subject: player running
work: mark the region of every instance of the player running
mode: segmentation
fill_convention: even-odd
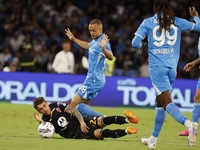
[[[198,127],[198,123],[189,121],[180,111],[178,107],[172,102],[171,93],[171,89],[173,84],[176,77],[176,71],[180,53],[180,49],[181,31],[200,31],[200,20],[198,17],[198,13],[194,7],[190,8],[189,9],[190,14],[194,19],[196,23],[189,22],[184,19],[179,18],[175,17],[172,9],[168,1],[169,0],[154,0],[154,8],[155,16],[151,17],[144,20],[136,32],[133,40],[132,41],[132,47],[137,48],[141,48],[142,46],[141,40],[143,40],[147,34],[148,38],[148,56],[150,77],[153,85],[156,91],[156,113],[152,136],[148,139],[144,138],[141,139],[142,143],[148,146],[149,149],[155,149],[157,140],[165,119],[166,114],[166,110],[175,120],[184,125],[189,129],[190,134],[188,138],[188,142],[189,146],[194,146],[196,141],[195,133]]]
[[[113,55],[110,46],[109,40],[107,35],[103,33],[103,27],[102,23],[99,19],[95,19],[90,22],[89,27],[89,31],[91,36],[93,40],[90,42],[86,42],[78,39],[74,37],[69,28],[65,30],[68,37],[68,38],[76,43],[81,47],[85,49],[89,50],[89,68],[86,79],[75,95],[71,102],[71,106],[76,107],[78,104],[83,103],[87,104],[96,97],[98,93],[104,86],[106,81],[105,80],[105,71],[106,63],[107,59],[111,60],[113,59]]]
[[[200,114],[200,77],[197,85],[196,92],[194,99],[194,106],[192,114],[192,122],[197,122],[197,123],[199,122]],[[196,65],[200,63],[200,57],[199,58],[185,65],[184,69],[183,70],[187,72],[191,70],[189,69],[191,69]],[[188,136],[189,134],[189,133],[188,129],[178,134],[181,136]],[[198,48],[199,56],[200,56],[200,36],[199,39]],[[197,135],[197,131],[195,134]]]
[[[128,134],[132,134],[137,133],[137,129],[135,128],[129,127],[126,129],[111,130],[107,129],[103,129],[103,126],[104,127],[111,124],[119,124],[119,125],[127,123],[138,123],[138,121],[137,117],[135,117],[133,113],[129,111],[125,111],[125,113],[127,117],[117,116],[100,117],[98,116],[82,117],[80,113],[75,108],[70,105],[63,103],[56,103],[48,104],[43,97],[37,97],[39,98],[35,99],[33,104],[35,109],[39,112],[36,113],[35,111],[34,115],[35,119],[40,123],[45,122],[50,122],[54,125],[55,129],[55,132],[59,134],[61,136],[66,138],[87,139],[101,139],[110,137],[111,138],[118,138],[124,136]],[[43,113],[43,117],[41,117],[39,113]]]

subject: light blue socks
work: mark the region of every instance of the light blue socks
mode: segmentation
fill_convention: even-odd
[[[87,105],[83,103],[78,104],[75,108],[80,112],[80,113],[83,117],[88,116],[103,116],[103,115],[97,112]]]
[[[194,108],[192,114],[192,120],[193,122],[197,122],[198,123],[199,122],[200,114],[200,103],[198,102],[194,102]]]
[[[159,137],[158,136],[160,132],[162,127],[165,120],[166,115],[166,111],[162,108],[164,107],[157,107],[156,110],[157,111],[156,114],[154,124],[153,130],[153,134],[151,134],[155,137]]]
[[[166,110],[175,120],[184,125],[184,124],[187,119],[181,112],[179,108],[173,103],[169,103],[166,108]]]

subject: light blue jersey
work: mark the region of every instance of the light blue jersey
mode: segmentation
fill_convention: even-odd
[[[102,49],[99,44],[99,41],[98,40],[102,41],[105,35],[104,33],[102,36],[101,36],[97,39],[93,39],[89,44],[89,69],[87,75],[87,77],[95,76],[99,78],[100,80],[101,78],[104,79],[105,77],[105,70],[107,59]],[[112,53],[110,46],[110,45],[109,41],[106,45],[106,49]]]
[[[155,66],[161,66],[173,68],[176,68],[177,66],[180,54],[180,48],[181,32],[184,31],[190,31],[194,29],[194,23],[187,21],[187,20],[176,17],[174,19],[175,25],[172,24],[168,33],[168,31],[163,29],[161,33],[159,30],[160,25],[159,27],[158,17],[156,13],[153,17],[145,19],[140,26],[135,35],[139,35],[143,40],[147,34],[148,36],[148,53],[149,57],[148,58],[150,66],[150,67]]]
[[[87,75],[87,76],[84,82],[77,92],[78,95],[84,99],[89,100],[91,100],[96,97],[99,91],[104,87],[105,83],[105,70],[107,59],[102,49],[99,44],[99,38],[101,42],[102,41],[105,34],[104,34],[97,39],[92,40],[89,44],[89,69]],[[106,49],[112,53],[110,46],[110,45],[109,41],[106,45]]]
[[[148,51],[149,69],[150,77],[153,85],[156,91],[156,94],[159,95],[164,92],[171,89],[176,77],[176,71],[179,58],[180,54],[180,45],[181,35],[182,31],[200,31],[200,20],[198,17],[194,17],[196,24],[192,22],[187,21],[187,20],[176,17],[174,19],[175,25],[171,24],[170,28],[170,32],[164,29],[160,32],[159,28],[160,28],[157,14],[156,14],[152,17],[148,18],[144,20],[138,29],[135,34],[136,35],[132,41],[132,46],[138,48],[140,48],[142,44],[141,45],[141,40],[145,38],[146,34],[148,37]]]

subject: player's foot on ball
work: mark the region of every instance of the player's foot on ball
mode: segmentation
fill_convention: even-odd
[[[138,123],[139,119],[130,111],[126,110],[125,112],[124,110],[124,113],[128,119],[129,122],[134,123]]]
[[[180,133],[177,134],[180,136],[189,136],[189,132],[188,129]],[[197,132],[194,134],[197,135]]]
[[[134,134],[138,132],[138,130],[137,129],[132,127],[128,127],[126,130],[127,134]]]
[[[188,141],[188,145],[191,147],[195,146],[196,140],[196,135],[195,134],[198,128],[198,123],[194,122],[192,122],[191,126],[189,128],[189,134]]]
[[[149,146],[147,147],[151,150],[154,150],[156,147],[156,143],[151,142],[151,140],[149,139],[143,138],[142,137],[141,142],[147,146]]]

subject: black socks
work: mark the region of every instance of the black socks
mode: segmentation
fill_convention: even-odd
[[[127,133],[125,132],[126,131],[121,129],[115,130],[103,129],[101,132],[102,137],[109,138],[109,137],[112,138],[116,138],[121,137],[127,135]]]
[[[127,117],[116,116],[112,116],[110,117],[106,117],[102,119],[102,124],[106,126],[106,125],[115,124],[121,124],[119,125],[127,123],[126,118]]]

